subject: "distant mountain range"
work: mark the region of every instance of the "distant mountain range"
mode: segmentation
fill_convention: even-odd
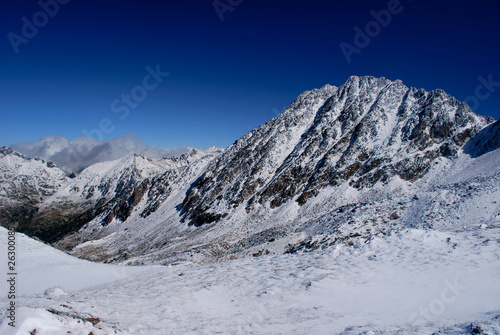
[[[475,115],[469,107],[441,90],[427,91],[405,86],[400,80],[355,76],[339,87],[329,85],[303,93],[281,114],[243,136],[225,150],[214,148],[204,151],[193,149],[179,156],[152,159],[139,154],[131,154],[116,160],[92,164],[71,178],[52,162],[37,158],[29,158],[7,147],[0,148],[0,211],[3,226],[16,225],[18,230],[47,242],[74,255],[91,260],[132,264],[168,264],[184,260],[198,262],[254,255],[303,252],[361,240],[367,242],[376,236],[390,234],[406,227],[421,227],[441,229],[461,229],[465,226],[497,223],[500,219],[500,190],[500,123],[491,118]],[[55,150],[57,139],[48,147],[47,156],[63,150]]]
[[[107,142],[99,141],[92,138],[82,136],[71,141],[62,136],[51,136],[45,137],[35,142],[26,142],[14,144],[9,147],[29,157],[39,157],[54,162],[60,168],[68,174],[75,174],[80,172],[89,166],[100,162],[118,159],[123,157],[130,153],[138,153],[150,158],[155,158],[168,157],[185,153],[193,149],[189,147],[181,147],[173,149],[162,149],[150,146],[141,139],[131,133],[124,136],[120,136]]]

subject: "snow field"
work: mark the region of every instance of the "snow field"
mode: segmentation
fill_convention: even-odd
[[[410,333],[428,334],[440,330],[444,333],[461,334],[474,322],[492,334],[500,334],[500,231],[497,227],[457,232],[443,232],[409,229],[390,236],[378,237],[368,244],[356,243],[352,246],[339,246],[328,251],[241,259],[211,264],[183,264],[167,267],[156,266],[130,267],[95,264],[74,258],[19,234],[20,266],[19,273],[18,328],[14,330],[3,322],[0,326],[0,334],[27,334],[37,328],[37,334],[90,334],[188,334],[313,334],[364,333],[371,331],[377,334]],[[96,319],[100,321],[94,325],[84,319]],[[0,238],[5,240],[6,232],[2,228]],[[61,289],[42,293],[55,286]]]

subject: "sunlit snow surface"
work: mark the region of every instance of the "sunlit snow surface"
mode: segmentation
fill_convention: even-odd
[[[19,259],[17,328],[8,326],[5,318],[0,327],[0,334],[28,334],[36,329],[36,334],[148,334],[357,334],[430,333],[438,331],[451,334],[469,333],[477,325],[487,334],[500,334],[500,226],[495,226],[444,232],[409,229],[393,235],[376,238],[368,244],[341,245],[328,251],[241,259],[205,265],[185,264],[167,267],[157,266],[131,267],[97,264],[77,259],[22,235],[17,235]],[[6,229],[0,229],[0,240],[7,241]],[[1,305],[4,311],[7,303],[3,293]],[[93,325],[88,319],[95,321],[97,317],[101,321]],[[4,279],[1,292],[7,291]]]

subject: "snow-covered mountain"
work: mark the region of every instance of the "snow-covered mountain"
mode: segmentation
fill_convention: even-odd
[[[218,160],[214,162],[191,190],[182,206],[191,222],[199,225],[214,221],[230,212],[234,206],[245,205],[248,211],[260,205],[273,208],[291,199],[303,204],[326,187],[347,184],[356,189],[371,188],[378,182],[385,183],[396,177],[405,181],[415,181],[424,176],[435,162],[444,158],[454,158],[461,147],[491,121],[473,113],[466,104],[461,103],[441,90],[430,92],[407,87],[400,81],[391,81],[385,78],[363,77],[352,77],[339,88],[328,86],[303,94],[278,117],[252,131],[237,141]]]
[[[369,241],[379,234],[389,234],[409,226],[428,227],[445,224],[435,218],[436,195],[444,189],[455,197],[452,203],[444,202],[450,215],[459,216],[454,224],[460,224],[461,204],[481,198],[464,198],[463,186],[473,182],[469,180],[462,185],[443,184],[451,172],[484,157],[495,160],[498,143],[498,124],[492,119],[476,115],[464,104],[440,90],[430,92],[405,86],[401,81],[370,77],[352,77],[340,87],[327,86],[301,94],[283,113],[240,138],[222,153],[218,150],[198,151],[167,159],[152,160],[136,154],[114,161],[92,165],[73,179],[67,181],[52,195],[41,204],[26,233],[36,236],[78,256],[100,261],[134,263],[170,263],[185,260],[199,261],[315,249],[345,243],[360,236]],[[496,179],[493,173],[479,187],[489,198]],[[476,218],[488,222],[497,209],[492,204]]]
[[[8,148],[0,149],[0,213],[4,222],[80,258],[109,264],[97,264],[77,259],[19,234],[20,273],[31,274],[20,282],[18,319],[24,333],[141,334],[187,333],[298,334],[500,334],[500,250],[500,122],[474,114],[469,107],[443,92],[409,88],[399,81],[370,77],[352,77],[340,87],[328,86],[303,93],[280,115],[243,136],[227,149],[192,150],[182,155],[154,160],[135,153],[112,161],[96,163],[70,179],[51,162],[28,158]],[[2,322],[0,332],[16,334]],[[6,230],[0,227],[0,238],[6,239]]]

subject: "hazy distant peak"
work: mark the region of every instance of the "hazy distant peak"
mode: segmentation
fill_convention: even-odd
[[[186,147],[172,148],[159,148],[153,147],[133,134],[128,134],[105,142],[100,141],[87,137],[79,137],[71,141],[61,136],[50,136],[42,138],[35,142],[25,142],[11,145],[13,149],[29,157],[39,157],[52,161],[67,173],[78,173],[87,167],[96,163],[115,160],[131,154],[137,153],[149,158],[156,159],[163,157],[169,157],[175,155],[179,155],[189,151],[191,148]]]

